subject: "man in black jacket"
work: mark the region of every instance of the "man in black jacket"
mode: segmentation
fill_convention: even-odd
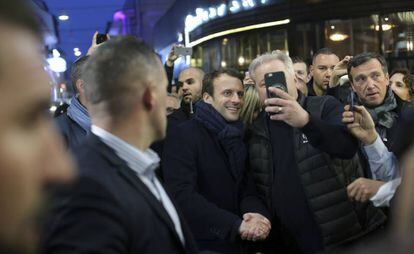
[[[409,105],[409,103],[403,101],[391,91],[387,64],[384,57],[376,53],[369,53],[363,53],[354,57],[349,61],[347,70],[352,89],[356,93],[358,104],[365,106],[373,119],[380,137],[387,146],[387,147],[391,147],[396,133],[396,126],[400,115]]]
[[[166,109],[165,104],[167,80],[160,61],[152,50],[141,41],[133,37],[119,37],[105,43],[93,53],[85,66],[84,78],[87,85],[85,90],[92,122],[91,133],[79,149],[75,149],[80,171],[78,181],[67,190],[63,190],[56,200],[52,215],[46,228],[45,241],[45,249],[46,253],[176,253],[198,253],[189,230],[169,196],[153,173],[161,161],[156,154],[148,148],[152,142],[165,137],[166,117]]]
[[[179,96],[182,97],[181,107],[168,117],[168,127],[169,129],[179,124],[180,123],[189,119],[194,115],[195,109],[194,105],[201,99],[202,82],[204,75],[204,73],[200,68],[190,67],[185,69],[179,74],[178,83]]]
[[[253,183],[245,170],[245,161],[247,153],[243,138],[243,127],[239,119],[240,110],[243,103],[243,90],[242,78],[236,70],[226,70],[211,73],[206,75],[203,81],[203,100],[196,104],[197,110],[194,117],[190,120],[177,126],[166,139],[163,161],[164,165],[164,179],[166,184],[170,189],[182,210],[195,236],[200,250],[216,251],[220,253],[241,253],[241,237],[245,239],[254,240],[266,238],[270,228],[270,222],[263,215],[267,215],[267,211],[261,200],[257,197]],[[261,231],[255,234],[255,230]]]
[[[71,66],[71,78],[72,86],[76,93],[72,98],[70,104],[65,111],[60,113],[55,119],[55,122],[64,140],[67,147],[72,150],[83,141],[85,137],[90,131],[90,126],[91,124],[89,114],[86,107],[86,102],[84,88],[85,84],[82,78],[82,69],[86,62],[89,57],[88,55],[80,58],[75,61]]]
[[[335,66],[339,61],[338,57],[331,49],[327,48],[322,48],[315,53],[312,58],[312,64],[310,67],[310,71],[312,78],[307,84],[308,92],[308,96],[319,96],[326,95],[327,91],[329,87],[329,82]]]
[[[291,59],[284,53],[278,51],[271,54],[265,54],[255,59],[249,67],[249,72],[254,80],[260,96],[266,106],[264,111],[252,125],[249,139],[249,160],[259,191],[266,200],[273,213],[294,237],[301,251],[307,253],[313,253],[354,240],[372,231],[382,224],[385,218],[382,213],[374,209],[369,205],[359,206],[349,201],[346,190],[346,185],[356,177],[362,174],[362,170],[354,165],[354,160],[349,160],[346,165],[338,159],[352,159],[358,148],[357,140],[352,137],[341,122],[343,109],[341,104],[333,98],[328,96],[320,96],[304,97],[295,87],[295,78]],[[288,93],[275,88],[269,88],[269,93],[273,94],[276,98],[267,98],[264,78],[265,74],[279,71],[285,72]]]
[[[364,152],[368,157],[371,167],[366,173],[366,177],[357,179],[349,188],[350,197],[358,201],[364,202],[369,199],[377,206],[388,205],[388,197],[393,196],[395,189],[398,184],[391,188],[384,182],[389,182],[400,177],[400,172],[396,169],[389,173],[387,168],[392,160],[382,161],[381,155],[372,156],[376,154],[376,147],[380,147],[383,142],[390,152],[393,152],[392,147],[398,146],[403,140],[394,138],[399,134],[398,126],[401,116],[411,105],[407,102],[403,101],[397,96],[394,93],[390,87],[390,83],[386,61],[382,56],[376,53],[363,53],[354,57],[349,61],[347,69],[351,87],[357,98],[356,102],[366,108],[373,121],[372,125],[375,127],[373,138],[369,139],[364,138],[365,131],[361,132],[358,123],[348,122],[350,131],[361,141]],[[380,159],[374,160],[370,159],[369,155]]]
[[[200,100],[201,96],[202,82],[204,75],[203,70],[194,67],[190,67],[185,69],[179,74],[178,89],[179,89],[178,93],[180,97],[182,97],[180,108],[174,111],[172,114],[168,115],[167,132],[167,136],[169,136],[170,130],[174,129],[177,125],[190,119],[193,117],[196,110],[195,104]],[[160,140],[152,144],[151,147],[161,158],[163,153],[164,140]],[[162,170],[161,166],[159,170]]]

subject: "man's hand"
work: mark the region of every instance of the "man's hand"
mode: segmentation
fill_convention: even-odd
[[[346,124],[348,129],[352,135],[358,139],[365,145],[369,145],[375,142],[378,135],[375,128],[375,125],[371,116],[367,110],[362,106],[354,106],[354,112],[350,111],[350,106],[346,105],[344,108],[345,110],[343,114],[342,122]]]
[[[371,198],[377,193],[379,189],[386,182],[363,178],[359,178],[347,186],[348,197],[352,200],[354,200],[360,202],[365,202],[369,200]]]
[[[269,220],[263,216],[257,213],[247,213],[243,215],[243,220],[239,230],[241,237],[244,240],[252,240],[250,241],[262,240],[266,239],[270,232],[271,226],[271,224]]]
[[[166,64],[168,67],[172,67],[173,66],[175,61],[178,57],[179,56],[175,54],[174,49],[177,47],[185,47],[182,45],[176,44],[172,46],[169,52],[167,59]]]
[[[330,79],[329,86],[331,88],[335,87],[339,85],[339,80],[342,76],[347,74],[347,67],[348,63],[352,58],[352,56],[345,56],[341,61],[336,64],[333,71]]]
[[[87,55],[91,55],[100,45],[102,45],[102,43],[100,44],[97,44],[96,40],[97,40],[98,31],[96,31],[93,36],[90,48],[88,50]],[[106,34],[108,41],[110,38],[109,34]]]
[[[293,127],[300,128],[304,127],[309,121],[309,115],[307,111],[303,109],[297,101],[291,96],[287,93],[277,88],[269,87],[269,91],[277,96],[279,98],[269,98],[265,100],[265,111],[272,114],[269,119],[274,120],[283,121],[289,125]]]

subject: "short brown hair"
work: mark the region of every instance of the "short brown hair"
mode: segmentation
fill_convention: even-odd
[[[213,96],[214,92],[214,80],[218,78],[220,76],[226,74],[226,75],[239,79],[243,84],[243,76],[241,73],[234,69],[228,68],[230,69],[224,69],[216,71],[214,71],[205,75],[203,79],[202,90],[202,94],[207,93],[212,96]]]

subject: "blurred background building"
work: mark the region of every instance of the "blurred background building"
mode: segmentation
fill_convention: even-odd
[[[77,57],[86,54],[94,32],[108,33],[112,36],[131,34],[142,38],[152,45],[165,61],[170,48],[177,42],[193,48],[193,55],[187,59],[181,59],[176,62],[176,72],[190,64],[209,71],[223,67],[233,67],[245,72],[252,60],[259,54],[277,49],[286,51],[292,56],[299,56],[309,61],[316,50],[323,47],[330,47],[341,57],[368,51],[377,51],[385,56],[391,68],[407,68],[414,72],[414,0],[362,0],[358,1],[344,0],[226,0],[87,0],[58,1],[54,0],[31,0],[45,27],[45,47],[49,58],[62,58],[69,66]],[[55,87],[54,100],[66,100],[71,91],[68,85],[68,71],[63,71],[63,62],[58,60],[49,61],[49,70],[54,78]]]

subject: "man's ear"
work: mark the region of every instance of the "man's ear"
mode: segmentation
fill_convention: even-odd
[[[78,79],[76,82],[75,87],[76,85],[76,89],[78,93],[84,94],[84,81],[82,79]]]
[[[154,94],[150,86],[145,86],[145,88],[142,96],[142,100],[144,108],[148,110],[148,111],[152,110],[155,106],[155,99]]]
[[[203,100],[205,103],[212,104],[213,99],[211,95],[209,93],[205,92],[203,94]]]
[[[313,72],[314,68],[313,65],[310,65],[309,68],[310,68],[309,71],[310,69],[309,74],[311,78],[313,76]]]
[[[296,76],[297,75],[293,75],[293,78],[295,86],[298,84],[298,80]]]
[[[387,87],[390,86],[390,78],[388,73],[386,73],[385,77],[387,81]]]
[[[349,80],[351,88],[353,92],[356,92],[356,90],[355,90],[353,82],[350,80]]]

